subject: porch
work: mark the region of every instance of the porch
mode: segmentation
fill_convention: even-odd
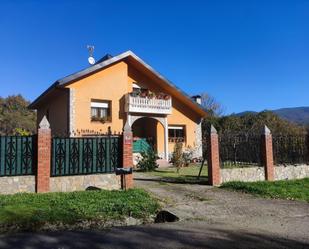
[[[145,152],[151,148],[157,154],[160,159],[164,159],[165,161],[169,161],[168,138],[168,132],[167,117],[149,116],[145,116],[133,114],[128,114],[128,119],[132,130],[133,136],[133,153],[138,153]]]
[[[167,116],[172,113],[172,100],[171,96],[163,93],[155,93],[151,92],[147,89],[138,89],[125,95],[125,111],[127,114],[127,121],[132,130],[133,134],[134,146],[133,148],[134,152],[138,152],[152,148],[162,160],[168,161],[169,157],[168,144],[168,127]]]

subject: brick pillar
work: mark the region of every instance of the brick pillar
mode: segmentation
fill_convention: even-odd
[[[36,192],[41,193],[45,192],[49,192],[50,186],[50,178],[51,156],[51,131],[49,123],[46,117],[44,116],[39,125],[38,134],[38,143],[37,154],[38,158],[37,159],[37,163],[36,188]]]
[[[210,185],[214,185],[215,186],[220,185],[221,181],[220,176],[220,171],[219,154],[219,150],[218,135],[216,129],[211,124],[211,130],[210,135],[208,141],[208,181]]]
[[[270,131],[268,127],[265,124],[264,128],[263,133],[261,136],[262,147],[261,145],[262,162],[264,166],[265,174],[265,179],[268,181],[273,181],[274,179],[274,170],[273,155],[272,136]]]
[[[123,167],[125,168],[129,168],[133,167],[133,148],[132,150],[133,144],[133,134],[130,126],[127,122],[124,128],[123,133]],[[133,179],[133,174],[129,174],[122,177],[122,187],[123,189],[127,189],[132,188],[134,184]],[[124,185],[125,183],[126,185],[126,186]]]

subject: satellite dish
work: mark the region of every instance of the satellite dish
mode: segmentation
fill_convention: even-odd
[[[95,64],[95,60],[93,56],[94,48],[94,46],[92,45],[87,45],[87,47],[89,54],[88,61],[90,65],[94,65]]]
[[[94,65],[95,64],[95,60],[91,55],[88,59],[89,64]]]

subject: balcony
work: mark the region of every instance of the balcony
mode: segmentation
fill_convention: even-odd
[[[172,101],[171,97],[167,95],[160,97],[150,96],[152,97],[144,96],[146,97],[139,96],[135,96],[131,94],[127,94],[125,98],[126,100],[125,110],[126,112],[139,113],[162,114],[171,114],[172,112]]]

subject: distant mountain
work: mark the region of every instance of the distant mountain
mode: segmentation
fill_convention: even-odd
[[[285,108],[279,109],[272,111],[281,117],[293,122],[300,124],[309,124],[309,107],[297,107],[293,108]]]
[[[272,111],[282,118],[283,118],[292,122],[304,125],[305,124],[309,124],[309,107],[296,107],[294,108],[284,108],[273,110]],[[234,114],[237,116],[242,116],[248,114],[255,114],[258,112],[250,111],[245,111],[240,113]]]

